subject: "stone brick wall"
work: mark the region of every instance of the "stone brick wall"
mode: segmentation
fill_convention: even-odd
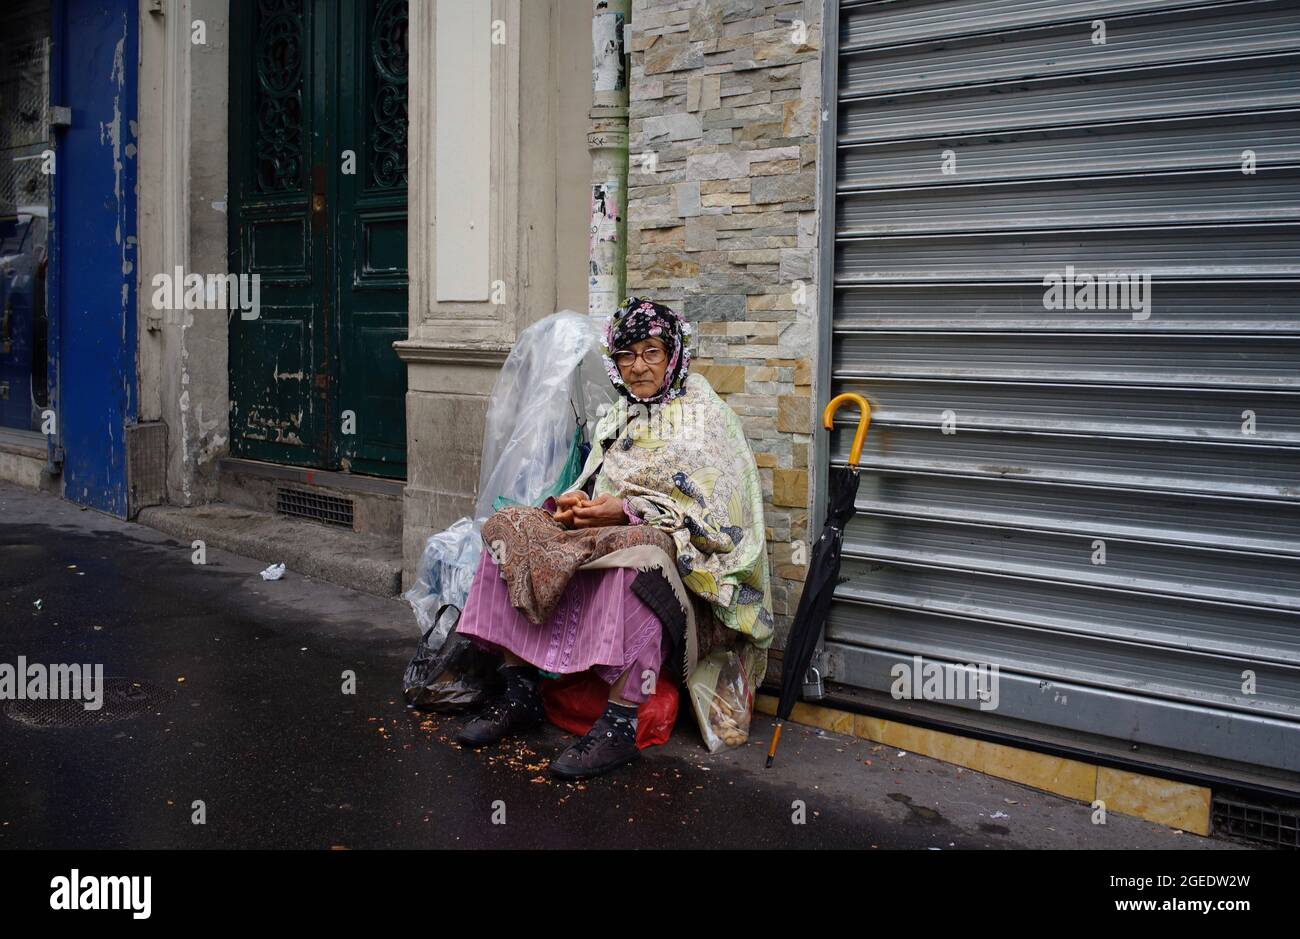
[[[805,568],[792,563],[792,544],[808,538],[813,356],[815,352],[817,147],[820,107],[821,3],[762,0],[633,0],[628,42],[631,61],[627,292],[673,305],[698,326],[698,369],[742,418],[762,474],[780,646],[799,595]]]

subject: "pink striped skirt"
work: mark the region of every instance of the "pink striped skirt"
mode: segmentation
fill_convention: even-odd
[[[492,651],[507,650],[545,672],[565,675],[589,670],[612,686],[626,673],[632,672],[620,696],[628,702],[642,703],[649,697],[644,688],[653,688],[670,642],[658,616],[630,588],[639,571],[627,568],[580,570],[573,575],[551,617],[542,624],[534,624],[510,604],[508,589],[497,564],[484,551],[456,631]]]

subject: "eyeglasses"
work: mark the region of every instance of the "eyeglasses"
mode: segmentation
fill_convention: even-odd
[[[664,362],[667,356],[666,350],[659,346],[653,345],[638,353],[628,350],[620,350],[613,353],[612,357],[619,368],[629,368],[639,356],[648,366],[655,366]]]

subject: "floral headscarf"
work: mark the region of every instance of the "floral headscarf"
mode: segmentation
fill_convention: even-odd
[[[602,339],[602,358],[608,377],[621,395],[634,402],[667,402],[683,395],[690,364],[692,327],[680,314],[666,306],[630,296],[609,320]],[[614,351],[626,348],[633,343],[648,338],[658,338],[664,342],[669,358],[664,377],[664,383],[654,395],[643,398],[632,392],[625,383],[612,357]]]

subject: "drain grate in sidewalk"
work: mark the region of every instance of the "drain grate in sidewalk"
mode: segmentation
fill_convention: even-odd
[[[92,728],[120,721],[133,719],[155,712],[174,698],[174,692],[145,682],[124,678],[108,678],[104,680],[102,707],[94,710],[86,709],[84,700],[11,700],[5,703],[4,713],[7,718],[29,727],[41,729]]]

